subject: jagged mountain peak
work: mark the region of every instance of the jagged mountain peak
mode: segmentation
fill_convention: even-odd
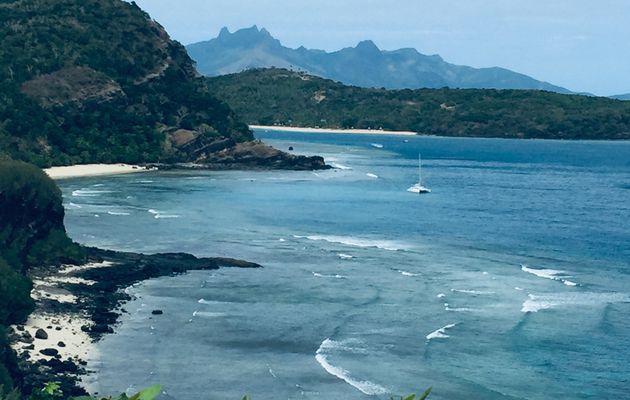
[[[372,40],[364,40],[359,42],[355,48],[355,49],[365,51],[379,51],[380,53],[380,50]]]
[[[352,85],[367,87],[382,87],[394,89],[409,88],[438,88],[446,86],[454,88],[533,89],[570,93],[568,90],[506,69],[488,68],[475,68],[447,63],[438,55],[425,55],[412,48],[387,51],[381,49],[371,40],[360,41],[355,47],[349,47],[333,52],[309,49],[302,46],[296,49],[285,47],[264,28],[260,29],[255,25],[253,27],[242,29],[230,34],[228,30],[222,30],[218,38],[210,41],[191,44],[187,48],[201,73],[212,76],[234,73],[253,68],[281,67],[307,71],[313,74]]]
[[[263,42],[280,43],[272,37],[268,30],[264,28],[260,29],[255,24],[253,26],[235,31],[232,34],[227,27],[223,27],[215,40],[228,44],[239,45],[248,45],[257,44]]]

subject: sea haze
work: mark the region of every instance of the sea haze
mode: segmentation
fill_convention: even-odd
[[[126,290],[134,296],[114,335],[105,336],[91,364],[90,385],[104,395],[161,382],[167,395],[190,399],[237,399],[248,393],[256,399],[388,399],[391,394],[405,394],[435,387],[431,399],[578,399],[627,397],[630,372],[630,223],[630,142],[573,142],[284,133],[257,131],[257,135],[283,150],[292,145],[296,152],[322,155],[338,169],[320,172],[235,172],[155,173],[60,181],[67,210],[66,225],[73,239],[88,245],[144,252],[186,251],[199,256],[230,256],[258,262],[266,268],[258,270],[221,269],[151,280]],[[434,192],[420,196],[406,191],[417,182],[418,152],[423,157],[423,183]],[[163,309],[164,315],[151,316],[153,309]]]

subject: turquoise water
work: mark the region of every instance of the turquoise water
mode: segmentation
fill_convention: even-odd
[[[258,136],[284,150],[292,145],[297,153],[320,154],[340,169],[320,172],[231,172],[157,173],[61,181],[67,212],[66,223],[71,236],[82,243],[121,250],[149,252],[184,251],[200,256],[232,256],[264,264],[263,270],[222,269],[151,280],[127,290],[135,296],[116,331],[98,345],[101,355],[90,366],[97,371],[91,383],[102,393],[132,390],[157,382],[162,383],[167,397],[195,399],[238,399],[248,392],[256,399],[384,399],[434,386],[433,399],[630,399],[630,196],[630,142],[608,143],[297,134],[258,132]],[[405,190],[417,181],[417,154],[422,151],[424,183],[434,192],[420,197]],[[149,313],[159,307],[165,314],[156,318]]]

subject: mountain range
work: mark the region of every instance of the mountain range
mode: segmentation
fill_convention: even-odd
[[[187,45],[188,53],[195,62],[198,70],[204,75],[215,76],[240,72],[247,69],[276,67],[299,71],[356,86],[394,89],[413,88],[482,88],[505,89],[534,89],[565,93],[572,93],[567,89],[500,67],[476,68],[448,63],[438,55],[425,55],[412,48],[407,48],[391,51],[381,50],[370,40],[361,41],[356,47],[349,47],[333,52],[308,49],[302,46],[296,49],[285,47],[265,29],[254,26],[231,33],[227,28],[223,28],[217,37],[211,40]]]
[[[610,96],[611,98],[619,100],[630,100],[630,93],[626,93],[628,94],[623,94]]]

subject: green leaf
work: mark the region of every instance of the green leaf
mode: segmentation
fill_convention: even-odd
[[[60,391],[60,387],[59,383],[55,382],[47,382],[42,390],[42,392],[43,392],[49,395],[54,396],[54,395],[59,393]]]
[[[138,393],[139,397],[138,396],[138,400],[154,400],[161,392],[161,386],[159,385],[154,385],[150,387],[145,389]]]
[[[415,400],[416,397],[415,394],[411,394],[403,398],[403,400]]]
[[[430,394],[432,390],[432,387],[430,387],[422,393],[418,399],[419,400],[423,400],[427,399],[427,398]]]

